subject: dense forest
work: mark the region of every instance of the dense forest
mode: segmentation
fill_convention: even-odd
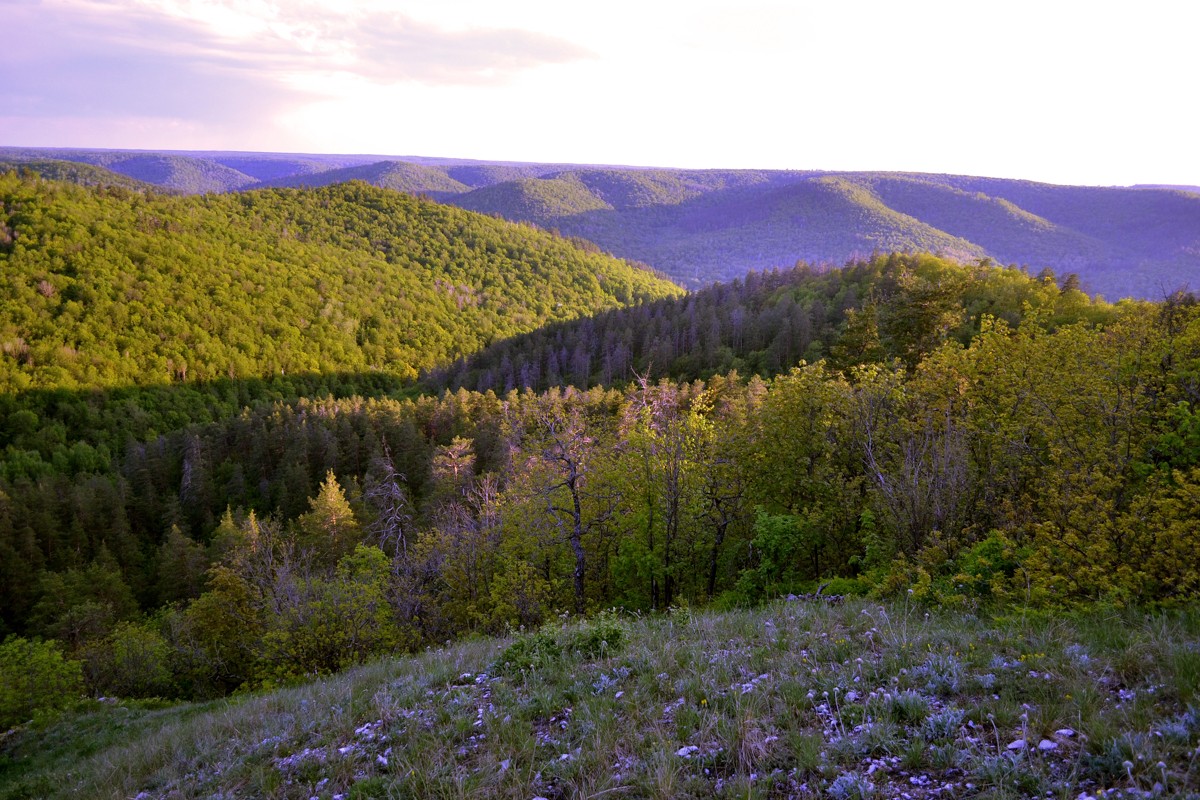
[[[1026,314],[1039,313],[1049,326],[1085,320],[1096,324],[1113,317],[1115,306],[1094,302],[1080,290],[1077,275],[1064,274],[1060,286],[1052,270],[1043,270],[1033,279],[1022,269],[1000,267],[986,259],[969,266],[932,258],[913,259],[896,255],[849,263],[844,269],[817,269],[803,262],[791,269],[749,273],[746,277],[675,297],[553,324],[493,344],[450,365],[431,370],[421,378],[426,391],[463,388],[504,393],[514,388],[542,389],[567,384],[580,388],[628,383],[638,378],[687,380],[732,372],[767,377],[783,372],[802,359],[812,363],[822,359],[849,368],[865,358],[896,356],[912,366],[929,343],[921,339],[946,335],[966,346],[980,332],[983,319],[991,317],[1017,327]],[[940,309],[949,328],[912,330],[912,306]],[[918,271],[905,271],[901,265],[919,263]]]
[[[965,607],[1170,604],[1193,599],[1200,583],[1200,306],[1181,292],[1160,303],[1094,301],[1065,279],[982,263],[964,266],[937,257],[892,255],[826,271],[802,267],[533,333],[439,373],[454,386],[434,395],[377,386],[376,397],[322,395],[260,403],[219,419],[209,415],[74,461],[43,457],[35,470],[20,465],[26,448],[41,446],[38,416],[24,407],[6,412],[6,471],[0,479],[0,553],[3,623],[13,634],[47,638],[39,657],[73,665],[92,692],[117,695],[204,697],[331,672],[377,653],[420,647],[464,634],[533,626],[562,612],[756,602],[833,581],[826,592],[896,594]],[[604,371],[618,331],[632,331],[624,370]],[[522,375],[514,348],[524,340],[538,369]]]
[[[678,289],[632,265],[581,248],[544,233],[362,184],[344,184],[312,191],[284,190],[188,197],[135,192],[119,187],[86,188],[11,174],[0,177],[0,244],[4,305],[0,319],[0,391],[121,386],[315,372],[376,371],[405,376],[475,350],[489,341],[592,311],[678,293]]]
[[[476,350],[491,341],[601,309],[679,294],[678,288],[635,267],[538,231],[356,183],[311,191],[283,190],[199,197],[168,196],[115,186],[81,187],[9,173],[0,182],[0,475],[100,468],[130,440],[144,441],[187,424],[231,416],[247,405],[331,392],[340,396],[395,390],[419,371]]]

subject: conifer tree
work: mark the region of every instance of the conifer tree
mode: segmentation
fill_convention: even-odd
[[[301,549],[310,551],[316,564],[332,567],[344,555],[351,552],[361,538],[361,528],[333,471],[329,470],[316,497],[310,499],[310,511],[302,515],[296,520],[297,542]]]

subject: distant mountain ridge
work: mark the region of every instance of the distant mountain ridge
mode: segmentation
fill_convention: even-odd
[[[586,239],[612,254],[649,264],[685,286],[695,287],[739,277],[750,270],[790,266],[798,261],[837,265],[881,251],[927,251],[966,261],[983,259],[1079,275],[1085,289],[1109,297],[1160,297],[1200,277],[1200,190],[1185,186],[1076,187],[1007,179],[914,173],[664,169],[473,161],[447,158],[253,153],[117,151],[0,148],[0,161],[61,160],[89,163],[143,182],[186,193],[221,192],[268,186],[312,187],[357,180]]]

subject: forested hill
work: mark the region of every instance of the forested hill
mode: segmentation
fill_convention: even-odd
[[[1067,275],[1060,282],[1049,269],[1034,276],[1020,269],[987,263],[964,265],[926,254],[893,254],[855,262],[843,268],[821,269],[801,263],[792,269],[750,273],[744,278],[675,297],[556,324],[492,344],[478,352],[423,376],[426,391],[466,389],[501,393],[524,388],[539,390],[568,385],[581,389],[665,378],[686,381],[734,372],[769,377],[783,373],[802,359],[811,363],[824,359],[841,368],[898,358],[910,366],[946,338],[968,344],[988,317],[1016,327],[1030,314],[1049,326],[1082,320],[1098,324],[1114,316],[1115,307],[1079,291],[1077,278]]]
[[[537,230],[358,183],[308,190],[283,189],[197,197],[135,192],[118,187],[88,188],[9,174],[0,177],[0,393],[11,394],[29,389],[94,388],[316,372],[380,372],[404,378],[471,352],[491,341],[585,313],[677,294],[679,289],[646,271]]]
[[[747,170],[688,170],[468,161],[448,158],[222,153],[170,153],[0,148],[0,158],[29,160],[55,158],[100,165],[127,176],[184,192],[231,191],[264,186],[316,186],[357,179],[583,238],[616,255],[646,263],[691,289],[740,277],[750,270],[787,267],[797,262],[838,265],[879,252],[932,252],[961,261],[989,257],[998,263],[1078,273],[1084,290],[1113,300],[1128,296],[1158,300],[1200,275],[1200,196],[1192,186],[1089,187],[1061,186],[1028,181],[934,174]]]
[[[16,171],[23,174],[34,175],[50,180],[64,181],[85,186],[117,186],[140,191],[171,191],[162,187],[98,166],[86,163],[54,159],[34,160],[0,158],[0,172]]]
[[[1086,290],[1114,299],[1129,296],[1159,299],[1200,274],[1200,195],[1177,190],[1055,186],[1024,181],[919,174],[877,173],[696,172],[671,170],[579,170],[494,184],[448,200],[460,206],[523,220],[594,241],[608,251],[651,264],[685,285],[696,287],[715,280],[728,281],[750,270],[786,266],[798,261],[838,264],[879,251],[928,251],[961,260],[992,259],[1000,263],[1078,273]]]

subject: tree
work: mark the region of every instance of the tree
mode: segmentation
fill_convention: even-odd
[[[558,533],[560,540],[569,544],[574,560],[572,579],[575,611],[581,615],[586,609],[585,581],[587,570],[587,555],[584,538],[608,520],[613,511],[613,497],[608,488],[593,480],[597,461],[602,455],[596,427],[589,429],[579,404],[571,393],[565,398],[551,393],[532,401],[526,419],[516,421],[513,430],[518,438],[514,445],[523,457],[526,496],[539,506],[545,518]]]
[[[749,501],[760,509],[756,524],[755,552],[763,552],[757,535],[772,537],[775,556],[767,562],[760,562],[743,586],[755,587],[782,586],[784,582],[815,578],[824,573],[847,569],[851,557],[859,552],[855,526],[862,501],[860,470],[853,455],[849,410],[852,387],[842,378],[827,372],[823,363],[801,366],[774,380],[759,404],[752,407],[747,417],[753,441],[745,454]]]
[[[200,596],[204,586],[204,575],[209,565],[208,559],[203,547],[182,533],[178,527],[173,525],[159,550],[156,562],[155,596],[158,606],[186,600]]]
[[[45,572],[41,579],[41,596],[31,613],[32,627],[39,632],[62,640],[74,651],[89,641],[98,640],[107,634],[117,622],[131,618],[137,613],[137,604],[130,589],[107,551],[102,550],[98,559],[82,569],[70,569],[60,573]]]
[[[163,697],[170,693],[171,672],[169,666],[170,647],[162,634],[153,628],[136,622],[121,622],[105,639],[90,644],[83,651],[86,677],[92,690],[98,694],[122,697]]]
[[[392,557],[407,558],[412,520],[412,507],[404,486],[404,477],[395,467],[387,452],[375,462],[375,476],[369,478],[365,495],[368,504],[375,513],[375,517],[367,529],[378,546]]]
[[[270,619],[262,640],[262,675],[269,681],[286,681],[301,677],[331,673],[388,650],[398,643],[398,633],[387,597],[391,560],[377,547],[360,545],[340,560],[333,576],[311,580],[298,586],[296,594],[279,615]]]
[[[297,543],[301,549],[310,552],[317,564],[332,567],[341,557],[349,552],[360,542],[361,528],[333,471],[329,470],[316,497],[310,499],[310,510],[296,519]]]
[[[948,359],[930,359],[921,365],[916,376],[908,378],[901,372],[876,368],[860,371],[854,391],[853,415],[863,467],[880,511],[891,526],[897,550],[911,557],[920,552],[934,532],[958,534],[969,512],[967,500],[972,484],[968,430],[963,419],[965,402],[953,363]],[[953,354],[956,350],[949,346],[945,352]]]

